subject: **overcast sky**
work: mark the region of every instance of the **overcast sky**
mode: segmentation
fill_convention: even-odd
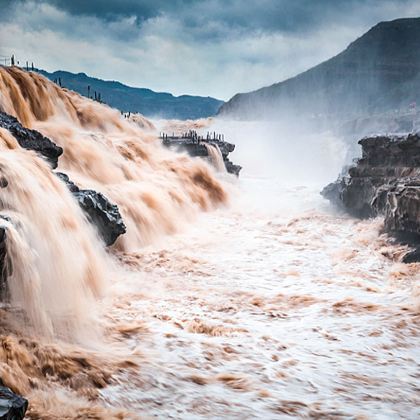
[[[0,0],[0,56],[9,56],[13,53],[22,62],[28,60],[38,67],[51,71],[61,69],[76,72],[83,72],[101,78],[121,81],[126,84],[179,94],[194,94],[228,99],[235,93],[251,90],[283,80],[335,55],[379,21],[412,16],[420,16],[420,0],[44,0]]]

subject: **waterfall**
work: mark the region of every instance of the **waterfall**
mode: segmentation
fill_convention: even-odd
[[[218,172],[226,172],[226,169],[222,154],[218,145],[214,143],[204,143],[207,149],[212,165],[215,167]]]

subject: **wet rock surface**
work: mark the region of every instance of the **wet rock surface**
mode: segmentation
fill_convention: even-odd
[[[385,230],[397,238],[400,242],[410,246],[415,249],[404,257],[405,262],[420,261],[420,132],[406,135],[386,136],[376,136],[364,138],[358,142],[362,147],[362,157],[340,177],[337,181],[326,186],[321,193],[326,198],[355,217],[366,218],[381,215],[385,216],[384,224]]]
[[[24,419],[26,411],[28,407],[28,401],[24,398],[13,393],[9,388],[0,385],[0,420],[19,420]]]
[[[33,150],[40,154],[51,164],[53,168],[56,168],[58,163],[58,158],[63,154],[63,149],[37,131],[23,127],[17,119],[12,116],[2,112],[0,112],[0,127],[7,129],[16,139],[21,147],[29,150]]]
[[[72,182],[66,174],[57,172],[57,174],[63,182],[64,181],[90,220],[96,227],[101,237],[107,246],[112,245],[118,237],[126,232],[126,227],[118,208],[117,205],[113,204],[102,194],[93,190],[88,190],[80,189],[77,185]]]
[[[7,247],[6,249],[7,229],[6,224],[2,222],[8,221],[8,218],[0,215],[0,274],[0,301],[4,301],[8,299],[8,292],[7,281],[8,274],[6,271],[6,255]]]
[[[191,132],[186,135],[178,137],[172,136],[173,137],[166,136],[162,137],[162,142],[164,146],[180,151],[188,153],[191,157],[197,157],[208,158],[209,156],[208,150],[205,144],[217,146],[221,153],[227,172],[238,176],[242,168],[241,166],[235,164],[229,160],[228,155],[235,150],[235,145],[226,141],[217,138],[205,137],[199,137],[196,132]]]

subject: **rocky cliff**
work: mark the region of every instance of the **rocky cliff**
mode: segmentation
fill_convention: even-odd
[[[358,142],[362,148],[362,156],[354,165],[347,169],[337,181],[325,187],[321,194],[328,199],[354,216],[362,218],[384,215],[384,229],[396,238],[416,249],[404,256],[404,262],[420,261],[420,132],[406,135],[384,136],[383,135],[364,138]]]

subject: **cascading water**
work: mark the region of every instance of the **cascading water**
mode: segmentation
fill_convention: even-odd
[[[2,145],[0,152],[0,173],[2,188],[0,192],[0,215],[4,217],[1,221],[6,232],[7,256],[6,261],[6,272],[11,274],[7,281],[10,291],[11,305],[24,310],[26,319],[25,324],[29,323],[37,333],[48,337],[59,336],[69,339],[81,339],[82,333],[86,336],[93,334],[93,297],[102,295],[106,275],[108,262],[94,231],[65,185],[52,172],[48,165],[34,153],[21,149],[11,135],[1,129],[0,138]]]
[[[98,366],[90,381],[68,383],[67,362],[72,365],[72,376],[81,374],[93,356],[70,356],[75,349],[66,350],[62,347],[52,351],[45,347],[50,340],[64,340],[98,348],[103,347],[103,335],[109,328],[107,322],[97,320],[98,300],[107,296],[108,287],[124,276],[121,270],[104,250],[102,243],[64,183],[51,170],[48,164],[33,152],[22,149],[8,131],[0,129],[0,228],[6,232],[6,257],[4,267],[10,300],[3,321],[3,330],[12,336],[0,336],[10,351],[0,356],[0,374],[4,383],[25,394],[33,401],[28,415],[45,418],[68,418],[57,409],[67,397],[61,394],[51,409],[43,394],[56,390],[50,384],[50,377],[81,397],[77,410],[93,406],[82,399],[105,382],[94,379],[103,371]],[[60,88],[38,74],[25,72],[17,68],[0,68],[0,110],[16,117],[27,127],[36,129],[63,147],[65,153],[60,157],[58,170],[64,170],[81,187],[92,188],[102,192],[118,205],[128,229],[127,234],[114,245],[114,252],[138,248],[162,234],[175,232],[184,222],[196,216],[199,210],[208,210],[226,201],[227,196],[223,186],[213,177],[210,167],[200,161],[177,155],[161,147],[155,134],[143,130],[153,130],[153,124],[126,121],[117,111]],[[25,355],[33,344],[13,338],[21,335],[38,336],[39,344],[30,363]],[[113,418],[110,411],[105,410],[102,418]],[[109,360],[101,362],[105,369]]]
[[[146,133],[135,123],[126,120],[115,110],[91,100],[87,100],[72,92],[60,88],[38,74],[25,72],[17,68],[0,68],[0,109],[18,118],[24,125],[36,129],[64,148],[64,153],[59,162],[59,168],[69,174],[74,181],[82,187],[96,189],[118,204],[127,225],[127,234],[122,237],[117,245],[122,250],[146,244],[163,233],[173,233],[184,222],[194,217],[198,210],[208,210],[227,199],[224,189],[211,173],[207,166],[198,161],[175,155],[161,147],[155,135]]]
[[[59,163],[59,169],[65,169],[80,185],[100,189],[119,205],[129,232],[116,246],[121,249],[128,245],[135,247],[147,242],[158,233],[175,231],[178,225],[186,215],[192,216],[197,208],[206,209],[226,198],[224,191],[205,166],[186,158],[178,159],[160,147],[153,136],[144,134],[138,127],[127,122],[114,110],[61,89],[37,74],[25,72],[17,68],[0,68],[0,109],[15,116],[23,123],[47,134],[64,148],[64,154]],[[98,293],[98,284],[103,281],[106,263],[104,256],[98,256],[98,242],[70,193],[41,159],[21,149],[10,135],[3,132],[2,141],[10,149],[2,153],[0,162],[2,175],[8,184],[0,193],[1,208],[21,226],[20,233],[10,226],[10,257],[14,266],[11,284],[12,301],[25,307],[37,329],[48,335],[63,329],[57,323],[79,323],[88,311],[78,310],[77,305],[88,306],[79,295],[87,295],[88,290]],[[29,264],[21,264],[24,254]],[[21,251],[24,243],[28,250]]]
[[[207,149],[208,154],[213,165],[219,173],[220,172],[226,172],[226,167],[223,158],[222,154],[218,145],[214,143],[205,143],[205,145]]]

